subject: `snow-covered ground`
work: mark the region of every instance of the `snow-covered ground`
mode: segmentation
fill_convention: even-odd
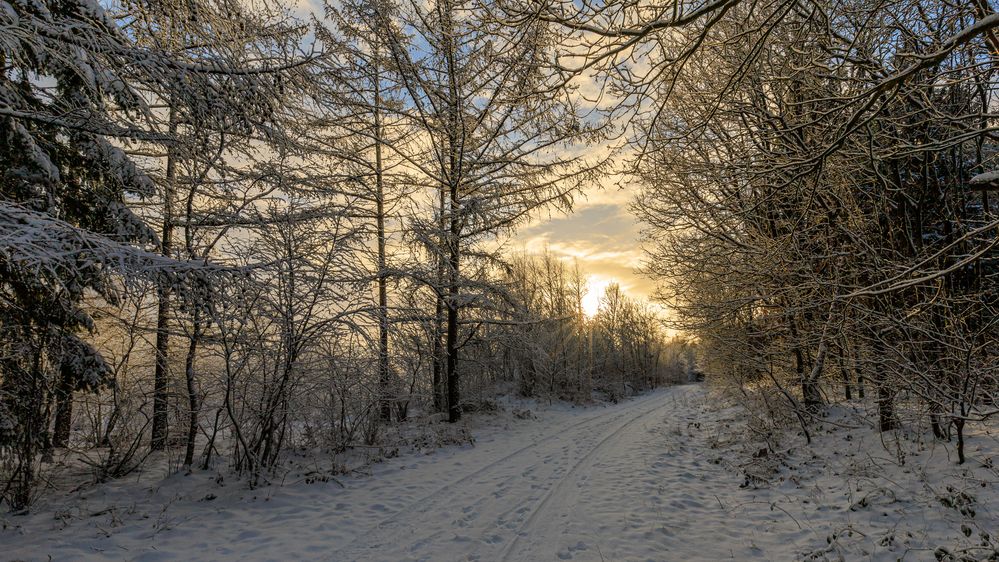
[[[333,480],[310,476],[249,492],[238,482],[221,482],[214,472],[172,476],[155,484],[125,480],[45,501],[29,516],[3,518],[0,558],[34,560],[300,560],[657,560],[926,560],[963,550],[983,560],[998,547],[999,518],[997,434],[987,428],[970,439],[968,463],[961,467],[946,459],[949,451],[943,444],[913,440],[893,449],[891,439],[858,426],[850,408],[838,407],[814,433],[814,448],[805,448],[793,434],[773,453],[746,439],[738,409],[719,407],[700,384],[663,389],[620,404],[580,408],[558,405],[538,411],[536,419],[497,418],[474,427],[475,445],[395,458],[372,466],[368,475]]]

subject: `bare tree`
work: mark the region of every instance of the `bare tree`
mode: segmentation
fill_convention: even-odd
[[[487,236],[516,226],[537,210],[553,205],[568,208],[572,193],[592,177],[600,162],[587,162],[561,153],[561,146],[586,138],[594,132],[580,120],[573,98],[551,88],[554,77],[545,72],[542,64],[548,53],[548,28],[543,22],[511,28],[489,22],[489,5],[444,0],[424,6],[412,4],[392,20],[382,13],[383,31],[409,101],[400,112],[419,127],[420,150],[400,156],[430,182],[440,201],[437,220],[413,222],[422,242],[434,256],[443,278],[429,284],[436,293],[445,312],[444,365],[449,421],[460,419],[459,350],[461,346],[461,310],[474,304],[478,298],[463,274],[463,259],[490,259],[472,249]]]

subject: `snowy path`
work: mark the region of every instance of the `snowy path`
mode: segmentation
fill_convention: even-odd
[[[667,388],[617,405],[577,409],[558,407],[542,412],[542,419],[516,422],[507,427],[485,426],[476,431],[476,446],[441,450],[433,454],[405,456],[374,465],[372,477],[345,479],[343,488],[332,483],[288,483],[248,492],[238,485],[218,488],[206,473],[190,477],[175,475],[138,495],[135,482],[98,487],[82,498],[68,499],[66,507],[33,516],[0,533],[0,559],[56,560],[296,560],[373,561],[425,560],[540,561],[577,560],[593,561],[779,560],[803,559],[808,553],[830,549],[874,560],[925,559],[932,551],[910,549],[909,542],[924,547],[961,535],[961,522],[988,527],[997,519],[982,495],[977,520],[969,521],[912,491],[927,487],[918,470],[896,469],[880,480],[887,464],[878,449],[831,430],[824,436],[837,461],[807,469],[808,482],[791,475],[775,486],[760,489],[742,488],[743,476],[723,456],[744,460],[746,453],[733,454],[732,418],[705,406],[706,393],[700,385]],[[975,495],[986,486],[960,475]],[[818,458],[804,450],[800,462],[804,468]],[[857,510],[858,498],[875,498]],[[897,485],[888,497],[878,491]],[[925,466],[942,466],[927,456]]]
[[[659,449],[651,443],[669,418],[668,413],[680,410],[675,397],[684,395],[684,389],[677,388],[599,412],[572,423],[550,427],[523,446],[478,464],[476,469],[398,511],[358,537],[344,552],[344,559],[398,559],[547,560],[568,559],[593,547],[590,557],[599,559],[599,542],[592,538],[613,534],[613,541],[659,540],[647,531],[656,527],[655,504],[648,499],[662,491],[662,483],[651,472],[642,452],[645,448]],[[630,506],[630,511],[620,512],[621,506]]]
[[[507,429],[483,427],[475,447],[445,450],[431,455],[394,459],[375,466],[373,477],[345,479],[346,489],[330,483],[265,488],[238,498],[220,498],[210,503],[189,501],[191,482],[178,475],[166,480],[147,504],[117,507],[110,522],[95,525],[97,532],[82,536],[79,524],[48,536],[42,549],[23,534],[10,555],[25,559],[65,559],[190,560],[192,553],[204,560],[285,560],[298,559],[343,561],[450,560],[516,561],[551,560],[711,560],[761,555],[751,542],[757,521],[734,522],[721,497],[741,492],[738,475],[708,462],[705,442],[692,442],[708,414],[701,408],[704,392],[698,385],[667,388],[613,406],[545,411],[543,420],[519,422]],[[114,498],[106,496],[79,510],[100,512]],[[767,504],[764,519],[775,520]],[[173,505],[157,506],[182,495]]]
[[[685,386],[666,389],[617,405],[578,412],[556,422],[536,422],[516,432],[496,435],[471,449],[436,458],[436,462],[419,462],[398,473],[380,473],[368,485],[334,493],[337,502],[328,514],[298,514],[298,520],[318,521],[344,532],[341,538],[326,542],[333,560],[480,560],[487,561],[564,560],[710,560],[759,554],[750,543],[754,523],[736,525],[746,531],[732,530],[731,512],[720,504],[716,494],[740,493],[738,476],[704,460],[704,443],[686,443],[689,429],[704,422],[699,406],[703,392],[699,387]],[[295,545],[272,543],[268,537],[253,557],[277,557]],[[320,529],[295,525],[295,536],[304,544],[321,544]],[[285,528],[258,529],[261,537],[285,536]],[[724,545],[710,535],[720,531],[725,533]],[[286,526],[286,516],[273,518]],[[774,519],[766,504],[766,519]]]

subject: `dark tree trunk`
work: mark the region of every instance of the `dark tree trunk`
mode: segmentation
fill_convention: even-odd
[[[893,400],[894,396],[883,381],[879,381],[877,404],[878,408],[879,430],[882,432],[894,430],[896,426]]]
[[[447,403],[444,384],[443,347],[441,344],[442,332],[442,328],[444,319],[443,300],[439,297],[436,298],[436,307],[432,332],[432,366],[433,388],[432,387],[434,408],[435,412],[445,412]]]
[[[168,387],[167,377],[169,340],[168,323],[170,290],[166,286],[157,291],[159,300],[155,350],[154,391],[152,424],[151,433],[151,447],[154,451],[164,449],[166,445],[168,426],[168,401],[167,397]],[[169,238],[165,235],[164,242]]]
[[[855,346],[852,355],[852,369],[855,374],[856,386],[857,394],[859,399],[865,399],[865,381],[862,368],[861,359],[861,351],[859,346]]]
[[[376,66],[374,78],[375,101],[373,114],[374,120],[375,173],[376,187],[375,199],[376,203],[376,232],[377,242],[379,343],[378,376],[380,391],[380,419],[385,422],[391,421],[392,414],[391,375],[389,365],[389,333],[386,268],[386,246],[384,184],[382,156],[382,133],[380,108],[381,102],[380,77]]]
[[[189,467],[193,466],[195,444],[199,426],[199,406],[196,388],[195,367],[195,360],[201,333],[199,314],[195,313],[192,334],[189,341],[189,346],[185,363],[185,376],[188,396],[189,416],[188,430],[184,466]]]
[[[886,352],[882,338],[883,334],[875,332],[873,335],[874,339],[874,346],[873,351],[878,361],[876,364],[877,371],[871,379],[875,384],[877,391],[877,399],[879,431],[883,432],[895,429],[896,425],[896,418],[894,410],[894,392],[891,388],[880,364],[880,360],[886,357]]]
[[[460,401],[460,390],[457,370],[458,360],[458,308],[457,304],[458,290],[456,277],[458,264],[457,253],[455,252],[452,257],[453,277],[449,292],[452,298],[447,307],[446,364],[447,397],[448,413],[448,420],[452,423],[459,421],[461,416]]]
[[[54,430],[52,440],[52,447],[57,448],[63,448],[67,446],[71,432],[71,428],[73,404],[73,388],[72,381],[67,377],[63,376],[60,381],[59,387],[56,394],[56,406]]]
[[[818,387],[817,372],[805,372],[805,355],[798,339],[798,333],[795,322],[791,319],[790,326],[790,334],[795,343],[792,351],[795,361],[795,371],[799,381],[802,394],[802,402],[805,409],[810,413],[815,413],[821,408],[823,401]],[[824,359],[824,349],[817,358],[814,371],[821,372],[821,363]]]
[[[965,419],[961,418],[955,418],[953,421],[955,427],[957,439],[958,464],[964,464],[966,460],[965,453],[965,440],[964,435]]]
[[[840,367],[842,381],[844,386],[845,400],[852,400],[852,392],[851,377],[841,354],[838,358],[839,367]]]
[[[460,399],[460,382],[458,378],[458,348],[460,280],[461,234],[463,219],[461,207],[462,164],[465,147],[465,127],[455,58],[458,54],[458,40],[454,31],[451,2],[446,2],[441,8],[443,30],[446,39],[443,49],[448,85],[445,107],[447,112],[448,156],[445,177],[447,181],[449,226],[447,238],[448,266],[448,288],[446,346],[446,374],[448,417],[450,423],[458,422],[461,416]]]
[[[158,289],[158,303],[155,354],[153,412],[151,434],[151,449],[155,451],[164,449],[167,443],[168,421],[168,359],[169,341],[168,320],[170,312],[171,289],[168,283],[163,282]],[[167,156],[163,223],[161,237],[161,248],[163,255],[169,257],[171,253],[174,227],[173,222],[173,206],[174,184],[176,173],[176,159],[171,147]],[[172,137],[178,129],[174,112],[171,107],[169,118],[169,130]]]

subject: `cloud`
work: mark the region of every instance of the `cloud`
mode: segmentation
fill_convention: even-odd
[[[638,298],[649,298],[655,289],[655,283],[638,272],[645,254],[641,251],[639,225],[625,206],[630,199],[615,192],[613,197],[603,198],[600,202],[577,206],[577,210],[572,214],[534,223],[522,229],[514,238],[513,243],[530,252],[542,252],[546,249],[556,256],[569,260],[577,260],[584,272],[605,279],[612,279],[618,282],[626,293]]]

